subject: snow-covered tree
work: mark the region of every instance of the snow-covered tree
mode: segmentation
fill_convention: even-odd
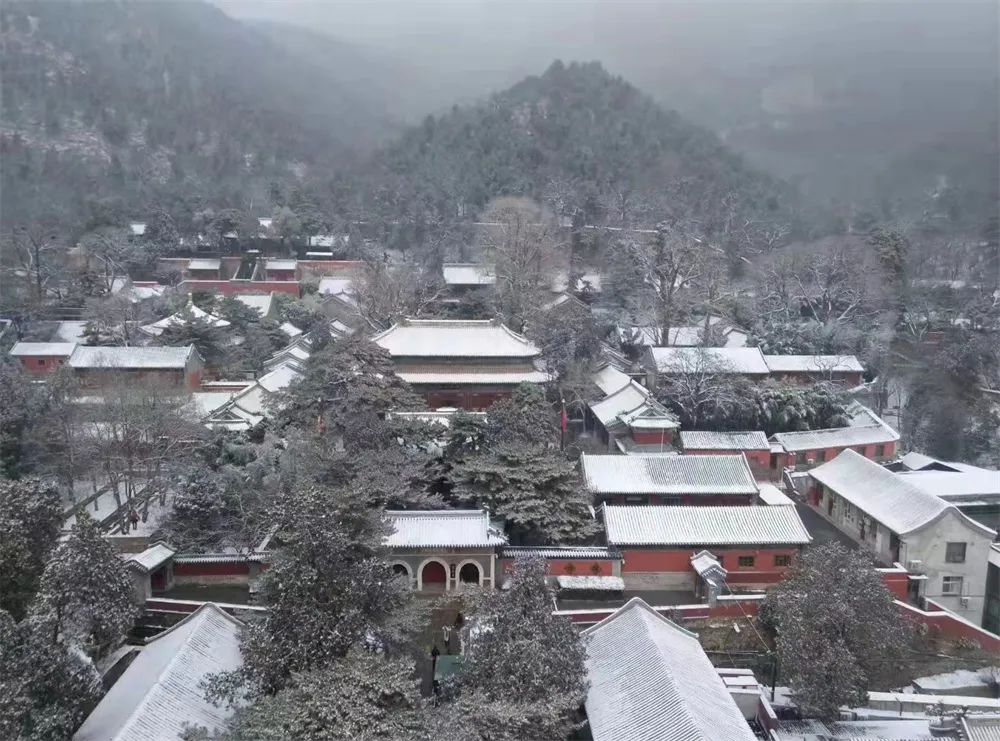
[[[58,492],[52,487],[34,479],[15,481],[0,479],[0,610],[7,610],[17,621],[22,619],[36,593],[48,555],[54,546],[62,523],[62,509]]]
[[[261,602],[269,609],[260,622],[248,625],[243,634],[243,669],[218,680],[218,691],[242,687],[252,695],[270,694],[285,686],[291,673],[329,666],[346,655],[354,647],[366,642],[388,648],[397,640],[398,617],[409,604],[411,596],[406,585],[394,576],[383,542],[387,527],[378,510],[368,508],[347,490],[329,490],[312,486],[280,494],[271,512],[278,529],[272,563],[259,582]]]
[[[303,376],[280,395],[282,408],[281,419],[307,429],[315,429],[332,438],[340,438],[343,443],[363,447],[360,432],[366,428],[377,427],[387,412],[423,409],[425,404],[395,372],[391,357],[387,351],[365,338],[358,337],[334,343],[330,341],[311,353]]]
[[[547,401],[543,393],[536,385],[522,384],[515,388],[510,397],[498,401],[491,405],[488,411],[486,427],[487,443],[496,444],[503,442],[545,446],[557,442],[559,434],[558,421],[552,404]]]
[[[8,613],[0,608],[0,738],[22,741],[63,741],[70,737],[102,694],[100,675],[91,661],[80,652],[51,642],[47,630],[30,619],[17,624]]]
[[[577,724],[576,715],[584,699],[586,684],[584,662],[587,650],[568,619],[552,615],[552,593],[545,581],[545,562],[540,559],[519,559],[515,565],[509,589],[484,593],[475,613],[465,662],[453,689],[459,701],[477,709],[467,738],[494,739],[534,738],[543,739],[566,738]]]
[[[694,352],[682,354],[666,368],[661,368],[657,388],[657,397],[680,416],[684,428],[700,429],[706,417],[710,415],[717,418],[731,413],[744,397],[739,388],[739,379],[731,373],[726,363],[702,348],[697,348]]]
[[[124,562],[115,548],[103,538],[99,527],[86,513],[80,513],[68,538],[55,549],[42,574],[38,595],[31,609],[31,619],[48,630],[54,643],[80,648],[92,656],[100,655],[107,647],[116,645],[132,625],[139,612],[133,600],[132,582]]]
[[[474,455],[468,456],[455,464],[448,477],[454,488],[452,497],[459,506],[487,507],[493,515],[503,518],[513,541],[524,544],[567,544],[584,542],[598,531],[589,507],[590,502],[579,482],[575,466],[558,451],[515,443],[500,443]]]
[[[866,555],[833,542],[807,549],[784,580],[769,591],[760,613],[762,623],[773,633],[781,669],[804,713],[823,719],[836,719],[840,706],[865,702],[870,684],[900,671],[899,661],[908,639],[908,631],[888,589]]]
[[[284,738],[300,741],[354,741],[358,739],[393,741],[431,741],[425,730],[424,709],[411,663],[357,648],[329,667],[293,674],[287,686],[275,694],[260,699],[252,705],[237,712],[220,741],[255,741]]]

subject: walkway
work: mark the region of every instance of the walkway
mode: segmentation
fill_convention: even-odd
[[[796,508],[802,520],[813,539],[813,545],[819,545],[834,541],[838,542],[850,549],[855,549],[859,547],[857,543],[826,520],[813,509],[806,504],[796,501]]]

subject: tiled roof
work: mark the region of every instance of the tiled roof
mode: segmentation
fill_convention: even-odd
[[[899,439],[898,433],[885,426],[866,426],[848,427],[796,432],[777,433],[771,437],[789,452],[807,451],[831,448],[890,443]]]
[[[724,578],[728,574],[727,570],[723,568],[719,559],[707,550],[703,550],[691,557],[691,565],[698,575],[705,579]]]
[[[428,320],[406,319],[371,339],[395,357],[415,357],[434,358],[457,357],[494,358],[535,358],[539,353],[538,348],[526,338],[512,331],[501,323],[491,320]]]
[[[856,357],[852,355],[765,355],[764,359],[771,372],[795,372],[826,373],[863,372],[864,368]]]
[[[294,259],[267,259],[265,262],[265,270],[286,271],[294,271],[297,266],[297,261]]]
[[[141,326],[140,330],[146,334],[153,336],[160,336],[167,328],[184,325],[191,320],[205,322],[213,327],[222,328],[230,326],[230,321],[217,317],[206,312],[193,303],[189,303],[185,309],[150,324]]]
[[[525,383],[541,384],[551,380],[548,374],[533,368],[520,366],[464,366],[410,367],[397,369],[396,376],[412,385],[443,384],[460,385],[467,384],[514,385]]]
[[[591,376],[593,383],[607,396],[630,384],[630,378],[627,374],[610,364],[607,364],[602,367]]]
[[[262,316],[268,316],[270,313],[275,294],[270,293],[268,294],[236,294],[232,297],[246,306],[255,310]]]
[[[217,258],[216,259],[204,258],[196,258],[190,260],[187,266],[188,270],[219,270],[221,266],[221,260]]]
[[[129,564],[137,567],[146,572],[150,572],[161,566],[176,554],[176,551],[160,541],[159,542],[152,545],[140,553],[136,553],[131,555],[128,560]]]
[[[73,342],[18,342],[10,349],[9,354],[14,357],[29,356],[58,357],[70,357],[77,344]]]
[[[124,370],[145,369],[184,369],[194,349],[194,345],[183,347],[111,347],[77,346],[69,358],[68,365],[73,368],[84,369],[120,369]]]
[[[906,477],[897,475],[880,465],[851,450],[845,450],[834,459],[809,471],[809,476],[830,489],[898,535],[904,535],[932,523],[949,510],[966,519],[954,506],[907,481]]]
[[[619,416],[636,409],[645,404],[650,396],[649,391],[635,381],[630,380],[628,384],[611,393],[602,400],[589,405],[594,416],[606,427],[616,420]]]
[[[571,590],[612,591],[622,591],[626,588],[622,577],[602,575],[561,575],[556,577],[556,583],[560,589]]]
[[[680,431],[681,446],[686,450],[769,450],[770,445],[764,432],[760,431],[743,431],[723,432],[701,431]]]
[[[185,725],[203,726],[211,730],[222,730],[233,710],[224,704],[218,706],[206,700],[202,683],[210,674],[238,669],[242,663],[239,644],[242,623],[211,603],[207,603],[166,631],[152,638],[114,684],[73,737],[74,741],[172,741],[179,738]]]
[[[501,558],[514,558],[526,556],[536,556],[549,559],[618,559],[621,554],[615,549],[605,547],[589,546],[564,546],[544,547],[506,546],[501,549],[500,554]]]
[[[671,347],[652,347],[648,349],[658,373],[685,373],[696,369],[715,368],[716,372],[746,375],[768,375],[770,371],[759,348]]]
[[[440,510],[436,511],[387,511],[386,516],[393,528],[393,532],[386,540],[387,547],[400,549],[466,547],[487,548],[504,544],[507,537],[490,523],[488,511],[483,510]]]
[[[695,546],[738,545],[798,545],[810,543],[811,538],[794,507],[749,506],[614,506],[604,505],[603,510],[608,544],[617,546],[644,545]]]
[[[896,474],[926,492],[960,504],[966,499],[979,497],[990,498],[1000,497],[1000,471],[984,469],[956,472],[935,470],[908,472],[903,472]]]
[[[779,506],[794,506],[794,501],[777,487],[773,484],[763,482],[760,486],[759,499],[764,505]]]
[[[962,741],[1000,741],[1000,715],[979,716],[973,715],[966,715],[960,719],[963,734]]]
[[[444,282],[449,285],[472,286],[493,285],[496,281],[496,275],[492,266],[469,263],[445,263],[442,267],[442,271]]]
[[[581,466],[586,486],[592,493],[600,495],[615,494],[756,494],[758,489],[744,455],[665,456],[661,455],[585,455],[581,455]]]
[[[659,615],[641,599],[634,598],[606,619],[582,632],[587,648],[586,668],[589,685],[585,705],[593,741],[621,741],[633,739],[647,741],[753,741],[755,737],[724,683],[701,646],[697,636]]]

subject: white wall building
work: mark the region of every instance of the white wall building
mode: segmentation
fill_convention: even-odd
[[[875,554],[877,559],[886,564],[898,562],[926,578],[917,582],[916,593],[977,624],[982,625],[989,552],[996,533],[962,513],[957,507],[927,492],[878,464],[851,450],[845,450],[837,458],[809,471],[813,483],[807,495],[810,505],[844,532]]]

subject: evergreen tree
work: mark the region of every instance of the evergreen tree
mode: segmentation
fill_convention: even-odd
[[[17,620],[22,620],[37,591],[45,564],[58,536],[62,522],[62,509],[59,495],[55,488],[33,479],[14,481],[0,479],[0,610],[6,610]]]
[[[572,625],[566,618],[553,615],[552,606],[553,595],[545,580],[546,566],[542,559],[517,559],[508,589],[485,592],[477,606],[465,662],[451,689],[458,697],[459,707],[478,708],[469,721],[468,739],[566,738],[577,725],[577,714],[586,693],[585,662],[586,649]]]
[[[889,591],[866,555],[833,542],[807,549],[784,580],[769,591],[760,612],[762,622],[774,635],[782,672],[792,688],[796,701],[805,714],[835,720],[842,705],[850,706],[866,702],[869,685],[880,680],[888,681],[901,670],[899,662],[907,641],[907,629]]]
[[[85,513],[80,513],[68,539],[56,548],[42,575],[37,599],[32,608],[32,618],[48,631],[54,643],[82,649],[92,656],[100,655],[107,647],[116,645],[131,627],[139,612],[133,600],[132,583],[125,564],[115,547],[103,538],[99,526]]]

